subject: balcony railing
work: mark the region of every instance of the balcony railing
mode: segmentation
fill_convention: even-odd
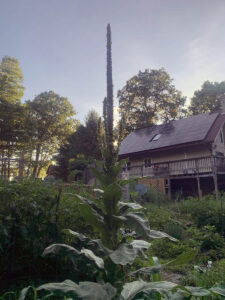
[[[132,163],[128,168],[124,168],[123,173],[129,174],[129,177],[143,177],[147,176],[158,177],[181,176],[185,176],[201,175],[209,173],[225,173],[225,157],[213,156],[211,157],[204,157],[192,159],[187,159],[167,162],[157,163],[153,163],[150,167],[146,167],[142,165],[136,166],[132,166]]]

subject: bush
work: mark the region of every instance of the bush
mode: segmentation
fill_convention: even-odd
[[[13,282],[18,286],[22,282],[26,282],[44,280],[54,280],[58,278],[58,268],[60,268],[60,264],[64,264],[63,273],[61,269],[60,274],[68,273],[67,268],[64,262],[51,262],[47,264],[48,259],[42,257],[42,251],[51,243],[56,242],[63,242],[64,238],[61,233],[62,229],[70,227],[73,231],[80,230],[91,232],[90,231],[83,219],[79,216],[76,204],[69,196],[64,194],[59,198],[59,191],[56,185],[37,179],[32,178],[18,181],[19,182],[0,181],[0,267],[1,271],[0,278],[0,285],[1,291]]]
[[[166,195],[157,191],[153,188],[148,186],[147,191],[143,196],[144,203],[145,202],[150,202],[156,204],[160,207],[161,205],[167,201],[167,199]]]
[[[205,288],[209,288],[212,286],[217,283],[221,284],[225,284],[225,259],[219,261],[218,262],[212,263],[208,261],[206,266],[194,266],[194,270],[184,277],[182,278],[181,283],[185,285],[200,286]]]
[[[225,226],[225,205],[222,206],[224,207],[221,211],[221,202],[222,200],[224,203],[224,197],[225,196],[221,195],[221,201],[216,199],[211,195],[208,196],[201,198],[203,199],[194,198],[190,198],[187,200],[183,201],[182,205],[181,206],[181,211],[187,214],[189,214],[199,228],[200,228],[207,225],[215,226],[216,229],[218,233],[220,233],[224,234]]]

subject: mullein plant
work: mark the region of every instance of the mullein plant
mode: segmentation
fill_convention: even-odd
[[[151,230],[148,221],[143,212],[142,206],[137,203],[121,201],[122,195],[122,187],[128,182],[119,178],[119,175],[125,162],[124,160],[118,162],[117,149],[114,148],[113,119],[113,95],[112,72],[111,43],[111,33],[110,24],[107,27],[107,96],[104,101],[103,109],[104,115],[105,143],[103,151],[103,162],[98,162],[98,167],[92,170],[98,180],[100,188],[94,189],[96,197],[92,195],[86,198],[80,195],[71,195],[77,201],[80,213],[89,225],[91,225],[99,238],[93,239],[80,233],[75,232],[69,229],[64,230],[66,237],[70,242],[70,245],[66,244],[55,244],[51,245],[44,250],[43,256],[53,256],[57,255],[65,257],[71,261],[73,270],[75,274],[76,282],[68,279],[62,282],[56,283],[49,283],[42,285],[36,289],[37,293],[45,293],[46,296],[53,297],[63,297],[60,299],[74,299],[97,300],[119,299],[123,300],[134,299],[139,295],[147,295],[148,298],[141,299],[160,299],[165,296],[178,286],[174,283],[163,281],[151,282],[147,282],[140,280],[132,281],[132,278],[136,276],[155,274],[166,265],[159,265],[142,268],[133,272],[128,267],[133,263],[137,256],[142,255],[150,246],[150,240],[157,238],[168,238],[174,241],[176,240],[165,233],[159,231]],[[24,300],[29,292],[29,287],[21,291],[20,300]],[[187,256],[182,256],[178,260],[187,260]],[[191,259],[195,253],[189,253],[188,259]],[[90,281],[82,281],[78,283],[80,278]]]

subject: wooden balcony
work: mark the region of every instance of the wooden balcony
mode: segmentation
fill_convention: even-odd
[[[123,170],[123,173],[129,175],[130,178],[137,177],[143,177],[147,176],[154,177],[179,177],[183,176],[188,177],[203,176],[207,176],[212,173],[213,174],[225,174],[225,157],[212,156],[210,157],[203,157],[192,159],[187,159],[167,162],[159,163],[152,163],[151,167],[147,167],[147,168],[142,165],[136,166],[132,166],[132,165],[128,168]]]

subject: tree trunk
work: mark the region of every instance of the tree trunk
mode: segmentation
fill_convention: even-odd
[[[24,150],[22,150],[21,153],[19,160],[19,172],[18,176],[21,177],[23,177],[24,169]]]
[[[42,165],[41,167],[40,165],[37,171],[37,177],[39,177],[41,169],[42,169]]]
[[[35,163],[33,171],[33,176],[37,176],[38,165],[40,153],[41,151],[41,147],[42,146],[38,145],[36,151],[36,156]]]

